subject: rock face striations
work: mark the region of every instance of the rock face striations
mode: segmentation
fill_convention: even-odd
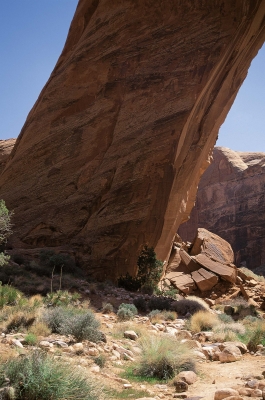
[[[219,127],[224,120],[241,84],[246,76],[250,63],[265,40],[265,0],[186,0],[124,0],[80,0],[62,53],[48,81],[28,116],[0,180],[0,194],[15,213],[15,227],[11,245],[17,248],[53,247],[58,249],[65,246],[75,254],[77,260],[91,275],[115,277],[127,271],[134,273],[139,250],[144,243],[155,247],[159,259],[167,259],[178,226],[189,213],[194,202],[198,181],[207,165],[208,156],[214,145]]]
[[[198,227],[203,227],[219,235],[230,243],[235,253],[235,262],[238,267],[244,261],[249,269],[253,269],[265,263],[265,153],[250,153],[236,152],[227,148],[217,147],[213,153],[213,162],[202,177],[199,185],[195,207],[192,211],[189,221],[180,226],[179,233],[184,240],[192,240],[195,236]]]
[[[1,140],[0,141],[0,174],[4,169],[6,164],[9,156],[14,146],[16,139],[15,139],[11,138],[13,139]]]

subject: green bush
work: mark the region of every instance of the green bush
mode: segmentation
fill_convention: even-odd
[[[136,370],[137,375],[143,376],[149,378],[157,378],[163,380],[167,380],[173,378],[175,374],[179,373],[183,370],[194,370],[195,366],[192,360],[193,356],[191,350],[184,344],[178,341],[173,337],[163,337],[155,335],[149,335],[143,337],[140,341],[142,352],[141,358]]]
[[[102,305],[102,313],[109,314],[107,313],[112,313],[114,310],[113,305],[110,303],[103,302]]]
[[[24,338],[25,341],[27,345],[36,345],[37,341],[37,339],[36,335],[32,333],[28,333]]]
[[[58,333],[64,335],[73,335],[77,341],[88,340],[94,342],[98,342],[103,340],[103,336],[102,332],[98,330],[100,323],[95,317],[93,312],[89,310],[80,310],[72,308],[56,307],[55,308],[46,310],[43,316],[43,320],[54,333]]]
[[[10,386],[14,389],[15,393],[14,399],[19,400],[73,400],[96,400],[102,398],[100,395],[82,372],[73,366],[52,357],[42,352],[34,352],[26,356],[10,360],[0,366],[0,386],[5,385],[8,378]]]
[[[118,310],[117,315],[119,321],[124,321],[129,320],[134,318],[138,311],[134,304],[127,304],[123,303],[119,306]]]
[[[68,291],[59,290],[57,291],[52,293],[48,293],[45,298],[44,301],[46,303],[53,306],[67,306],[70,304],[75,304],[75,303],[81,296],[79,293],[75,292],[76,293],[71,293]]]
[[[218,314],[218,318],[224,323],[230,323],[234,322],[233,318],[231,316],[224,313],[220,314]]]
[[[104,354],[100,354],[98,357],[94,358],[94,360],[95,364],[96,364],[101,368],[103,368],[105,365],[107,360],[105,355]]]
[[[1,281],[0,283],[0,308],[2,308],[7,305],[17,305],[21,303],[24,299],[22,292],[21,292],[10,285],[2,285]]]
[[[118,286],[125,288],[127,290],[136,291],[142,288],[148,288],[149,292],[151,289],[151,295],[156,287],[161,277],[163,269],[163,262],[156,258],[156,254],[153,248],[145,245],[139,255],[137,263],[138,269],[136,276],[134,277],[127,273],[125,276],[121,276],[118,280]]]

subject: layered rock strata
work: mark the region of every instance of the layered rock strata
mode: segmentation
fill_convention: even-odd
[[[208,164],[208,156],[214,145],[218,131],[246,75],[250,63],[265,40],[265,0],[222,0],[206,1],[160,0],[153,2],[149,0],[134,1],[80,0],[62,53],[48,81],[31,111],[19,136],[10,158],[0,178],[0,194],[14,211],[15,231],[10,245],[21,250],[41,247],[66,248],[75,253],[76,260],[90,273],[102,278],[118,276],[127,272],[134,273],[140,248],[145,243],[155,248],[159,259],[166,260],[169,256],[173,240],[179,224],[187,217],[193,204],[199,179]]]
[[[193,240],[198,227],[203,227],[219,235],[230,243],[235,254],[235,262],[238,267],[241,263],[251,269],[258,267],[265,264],[265,153],[252,153],[236,152],[227,148],[217,147],[213,153],[213,161],[211,165],[204,174],[199,185],[195,206],[191,213],[190,220],[180,226],[179,232],[183,240]]]

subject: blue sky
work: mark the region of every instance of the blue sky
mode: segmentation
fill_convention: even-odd
[[[62,50],[67,34],[78,0],[2,0],[0,18],[0,52],[1,56],[0,71],[0,140],[18,136],[28,114],[53,69],[56,62]],[[258,55],[253,61],[247,78],[242,86],[226,120],[220,130],[217,145],[240,151],[265,151],[265,67],[265,46],[263,46]]]

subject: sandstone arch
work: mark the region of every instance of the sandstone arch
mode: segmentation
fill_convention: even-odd
[[[175,233],[179,225],[186,217],[194,201],[199,177],[205,169],[220,127],[246,75],[251,61],[265,40],[265,0],[159,0],[155,1],[145,0],[80,0],[62,53],[48,81],[30,112],[0,179],[0,191],[8,206],[15,211],[15,232],[11,243],[15,248],[30,249],[44,246],[67,249],[74,252],[77,258],[88,272],[100,276],[116,276],[126,271],[133,272],[139,248],[145,242],[155,247],[159,258],[166,259]]]

